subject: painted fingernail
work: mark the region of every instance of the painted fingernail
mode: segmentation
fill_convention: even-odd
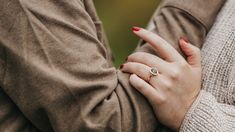
[[[180,40],[182,40],[187,43],[189,43],[189,41],[184,37],[180,37]]]
[[[134,26],[133,28],[132,26],[132,31],[136,31],[136,32],[141,30],[141,28],[139,27]]]
[[[123,63],[120,67],[121,70],[124,66],[124,65]]]

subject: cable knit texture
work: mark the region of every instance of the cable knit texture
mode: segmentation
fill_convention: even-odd
[[[209,34],[205,43],[202,48],[202,54],[203,76],[203,84],[202,89],[198,97],[188,112],[181,126],[180,131],[185,132],[205,131],[218,132],[235,132],[235,0],[228,0],[221,11],[216,21]]]

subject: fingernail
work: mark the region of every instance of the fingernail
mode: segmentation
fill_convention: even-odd
[[[182,40],[187,43],[189,43],[189,41],[184,37],[180,37],[180,40]]]
[[[124,65],[123,63],[120,67],[121,70],[124,66]]]
[[[133,28],[132,26],[132,31],[140,31],[142,29],[139,27],[134,26]]]

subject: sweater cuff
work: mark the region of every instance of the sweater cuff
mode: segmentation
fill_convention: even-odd
[[[215,107],[217,106],[217,102],[215,98],[212,94],[207,92],[203,90],[201,90],[197,98],[187,113],[186,112],[185,118],[181,125],[180,130],[180,132],[192,131],[209,130],[217,130],[218,124],[215,119],[215,111],[213,110],[217,109]],[[209,129],[207,128],[210,127]]]

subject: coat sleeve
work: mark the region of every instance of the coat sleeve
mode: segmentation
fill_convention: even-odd
[[[17,107],[21,114],[24,117],[36,128],[44,132],[50,132],[54,131],[58,132],[111,131],[154,131],[157,123],[150,105],[147,102],[144,97],[134,90],[128,83],[128,75],[117,71],[110,63],[111,58],[102,35],[101,23],[96,14],[92,0],[4,0],[0,0],[0,45],[4,52],[0,54],[2,62],[1,63],[1,88]],[[18,127],[22,124],[7,124],[0,122],[0,130],[4,131],[17,130],[12,127]],[[15,116],[6,108],[1,108],[0,115],[5,111],[9,111],[7,117],[16,120]],[[0,116],[1,122],[7,119]],[[121,77],[124,81],[117,79]],[[146,124],[147,121],[151,122]]]
[[[184,37],[188,39],[191,43],[200,48],[203,46],[203,43],[215,20],[219,11],[226,1],[227,0],[191,0],[193,1],[185,0],[163,0],[160,6],[156,11],[153,16],[151,21],[154,25],[152,31],[159,35],[170,43],[180,54],[184,56],[178,44],[180,37]],[[142,51],[151,53],[157,55],[150,46],[143,41],[141,41],[136,51]]]

